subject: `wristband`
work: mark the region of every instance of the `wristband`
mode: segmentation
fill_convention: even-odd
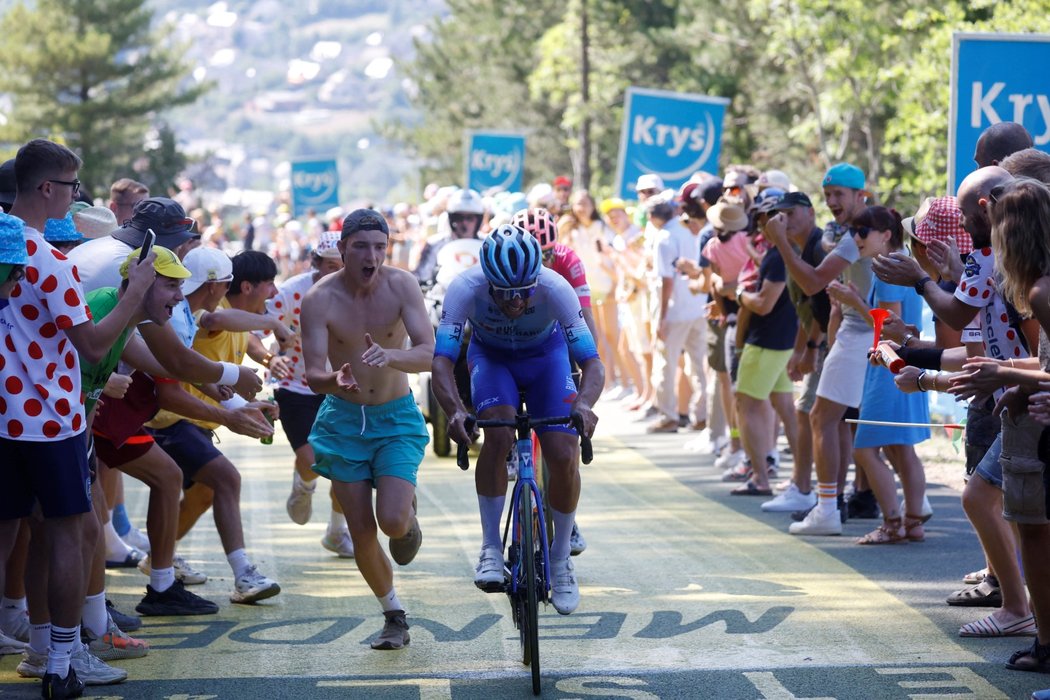
[[[940,348],[910,348],[900,347],[897,351],[898,356],[909,365],[924,369],[935,370],[941,369],[941,360],[944,349]]]
[[[922,386],[922,379],[927,375],[927,370],[923,369],[918,373],[916,381],[918,390],[921,392],[926,393],[928,390]]]
[[[219,363],[222,367],[222,373],[217,383],[221,385],[232,386],[236,384],[239,378],[239,373],[240,365],[229,362],[221,362]]]
[[[819,346],[819,344],[812,340],[808,340],[806,343],[806,348],[811,349],[817,349]]]
[[[222,407],[228,410],[235,410],[247,405],[249,402],[238,394],[234,394],[231,398],[221,402]]]
[[[902,343],[900,345],[901,348],[906,348],[911,340],[915,338],[914,334],[908,333],[903,337]]]

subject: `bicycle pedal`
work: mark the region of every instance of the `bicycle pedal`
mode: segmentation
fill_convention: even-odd
[[[505,592],[506,586],[504,582],[495,582],[483,583],[475,582],[476,587],[486,593],[500,593]]]

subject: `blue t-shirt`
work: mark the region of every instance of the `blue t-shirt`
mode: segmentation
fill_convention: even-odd
[[[786,284],[773,307],[766,315],[750,314],[748,322],[748,332],[745,343],[772,350],[787,350],[793,348],[797,329],[797,315],[789,293]],[[774,283],[787,281],[785,264],[781,255],[775,247],[771,247],[766,253],[759,267],[759,290],[766,281]]]

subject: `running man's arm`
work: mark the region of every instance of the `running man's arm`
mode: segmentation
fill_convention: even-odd
[[[410,275],[398,271],[392,280],[392,286],[398,298],[402,300],[401,318],[411,343],[409,348],[381,348],[373,351],[371,342],[362,359],[366,364],[377,366],[387,366],[409,374],[430,371],[434,354],[435,338],[420,286]]]

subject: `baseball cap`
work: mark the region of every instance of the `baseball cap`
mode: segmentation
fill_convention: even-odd
[[[784,194],[779,198],[774,206],[775,210],[784,210],[796,207],[814,208],[812,202],[808,195],[802,192],[789,192]]]
[[[759,192],[751,206],[749,211],[760,213],[768,213],[776,209],[776,206],[784,195],[785,191],[778,188],[770,187]]]
[[[118,222],[114,213],[108,207],[94,206],[86,206],[73,212],[73,219],[76,230],[83,234],[87,239],[94,239],[107,236],[118,227]]]
[[[153,266],[158,275],[176,279],[186,279],[190,277],[191,273],[171,250],[161,246],[154,245],[152,250],[156,255]],[[131,252],[120,267],[120,276],[126,280],[132,263],[138,260],[141,252],[141,247]]]
[[[354,210],[344,219],[342,227],[341,238],[345,238],[352,234],[360,231],[371,230],[381,231],[385,234],[389,235],[389,228],[383,216],[375,210],[362,208]]]
[[[319,242],[316,248],[316,254],[322,258],[341,259],[342,257],[337,247],[337,245],[340,240],[340,236],[339,232],[333,231],[326,231],[321,234]]]
[[[231,259],[221,250],[214,248],[199,247],[189,252],[183,261],[185,268],[189,270],[191,274],[183,286],[183,295],[189,295],[208,282],[227,282],[233,280],[233,265]]]
[[[5,207],[9,207],[13,204],[17,190],[14,167],[15,159],[9,159],[0,166],[0,203]]]
[[[187,216],[185,211],[179,203],[166,197],[150,197],[139,202],[134,206],[132,218],[111,233],[113,237],[131,246],[140,246],[148,229],[152,229],[157,236],[156,243],[172,250],[194,238],[199,238],[200,234],[194,232],[195,221]]]
[[[779,170],[772,169],[763,172],[759,177],[757,184],[760,190],[772,187],[780,189],[786,192],[791,189],[791,182],[787,174]]]
[[[65,217],[60,219],[48,218],[45,223],[45,227],[42,233],[45,240],[49,243],[70,243],[84,241],[85,237],[77,231],[72,214],[67,213]]]
[[[26,265],[29,261],[24,234],[25,223],[19,218],[0,212],[0,264],[17,265]]]
[[[615,198],[607,198],[601,201],[599,208],[600,213],[604,216],[607,216],[609,212],[615,209],[620,209],[626,211],[626,202],[619,198],[613,197]]]
[[[555,188],[562,187],[566,187],[571,188],[572,184],[572,180],[568,177],[563,175],[561,175],[554,178],[551,185]]]
[[[734,170],[727,173],[724,178],[723,187],[727,189],[734,187],[742,187],[750,183],[747,174],[742,171]]]
[[[647,173],[642,175],[637,179],[635,187],[636,191],[649,190],[657,190],[661,191],[665,189],[664,183],[661,177],[654,173]]]
[[[822,186],[838,186],[858,190],[865,191],[866,183],[864,172],[858,167],[848,163],[838,163],[829,168],[824,177],[822,182]]]

